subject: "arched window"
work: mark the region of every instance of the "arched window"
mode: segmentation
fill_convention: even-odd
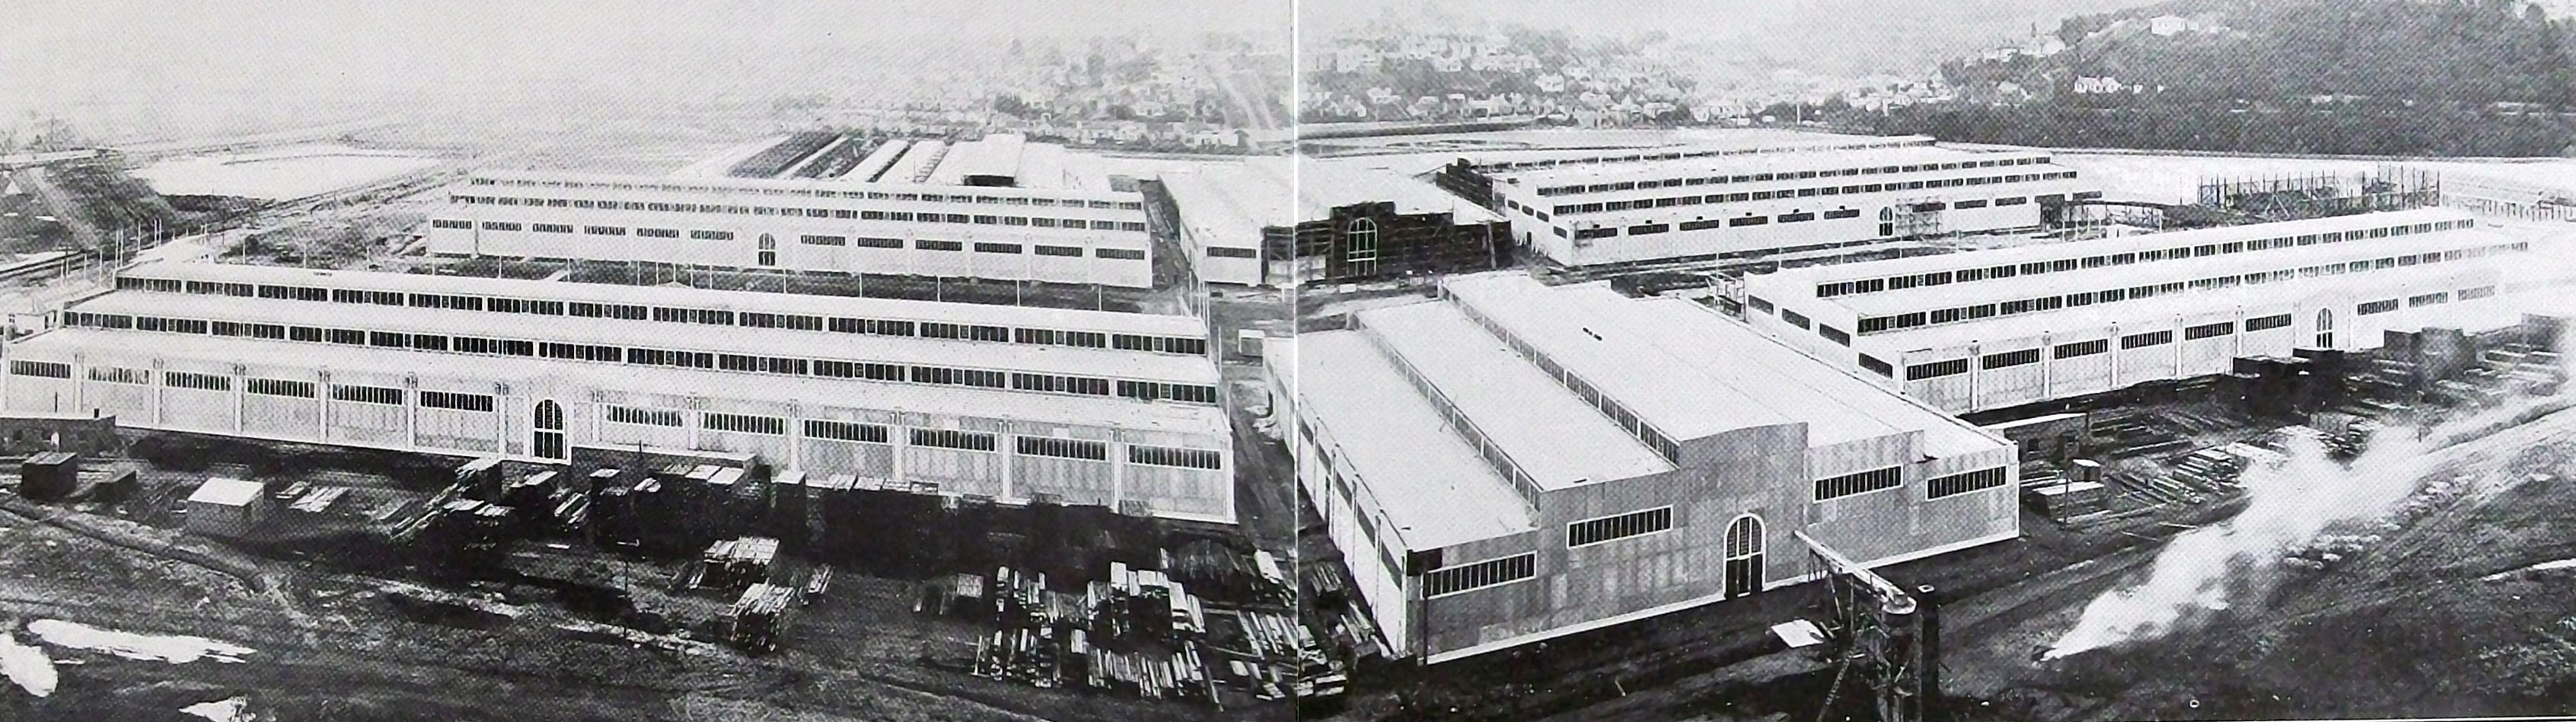
[[[1378,236],[1376,224],[1369,218],[1353,219],[1346,230],[1345,239],[1346,260],[1353,262],[1370,261],[1376,260],[1378,249]]]
[[[1343,245],[1347,266],[1347,275],[1359,276],[1374,275],[1378,269],[1379,247],[1378,229],[1373,220],[1365,218],[1352,219],[1346,228]]]
[[[2331,309],[2320,309],[2318,312],[2316,328],[2316,347],[2322,349],[2334,349],[2333,316]]]
[[[1732,598],[1746,595],[1762,590],[1764,582],[1764,551],[1763,524],[1758,517],[1747,515],[1736,519],[1728,527],[1725,544],[1725,597]]]
[[[566,447],[564,437],[564,416],[561,407],[553,400],[542,400],[535,406],[533,417],[533,443],[535,456],[547,459],[566,459]]]

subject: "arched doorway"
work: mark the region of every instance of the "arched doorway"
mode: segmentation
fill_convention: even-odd
[[[2334,349],[2334,321],[2331,309],[2319,309],[2317,317],[2315,340],[2315,347],[2321,349]]]
[[[1379,249],[1378,229],[1373,220],[1366,218],[1356,218],[1348,224],[1344,238],[1345,259],[1347,266],[1347,275],[1367,276],[1376,274],[1378,269]]]
[[[765,267],[776,265],[776,240],[770,233],[762,233],[758,239],[758,252],[757,265]]]
[[[564,436],[564,417],[561,407],[553,400],[541,400],[534,409],[533,428],[533,454],[539,458],[559,460],[566,459],[566,448]]]
[[[1725,563],[1724,596],[1731,599],[1761,591],[1764,583],[1764,551],[1763,524],[1757,516],[1747,515],[1734,520],[1727,529],[1725,545]]]

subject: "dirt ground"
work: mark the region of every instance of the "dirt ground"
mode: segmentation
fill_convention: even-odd
[[[148,494],[120,510],[93,504],[39,507],[8,498],[12,511],[0,514],[0,624],[27,642],[26,623],[50,618],[136,633],[199,636],[253,648],[242,663],[141,661],[47,645],[62,678],[61,688],[42,700],[0,685],[0,720],[195,720],[177,711],[192,704],[242,697],[262,719],[305,720],[1083,720],[1099,722],[1287,719],[1289,707],[1275,703],[1221,710],[1193,700],[1159,701],[984,680],[926,664],[924,660],[972,658],[975,624],[914,614],[909,584],[842,573],[828,595],[803,608],[777,654],[752,657],[706,643],[641,646],[565,630],[580,619],[553,603],[522,603],[518,617],[434,621],[403,613],[385,594],[401,568],[350,570],[364,554],[294,553],[333,542],[313,529],[354,524],[399,494],[390,480],[337,470],[305,473],[307,481],[358,489],[325,514],[306,519],[264,547],[285,557],[255,556],[176,531],[182,520],[166,513],[167,494]],[[640,587],[656,587],[676,566],[621,558],[579,546],[522,543],[519,551],[620,576]],[[181,489],[223,469],[193,472],[147,469],[145,488]],[[223,571],[140,551],[173,544],[213,551]],[[105,529],[133,542],[123,547],[32,520],[28,513]],[[716,609],[721,601],[680,599],[648,589],[637,600],[659,610]]]

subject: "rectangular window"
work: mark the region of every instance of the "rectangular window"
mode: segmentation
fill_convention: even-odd
[[[808,245],[843,246],[847,245],[848,241],[846,236],[805,234],[800,236],[799,242]]]
[[[2450,293],[2446,291],[2427,294],[2423,294],[2409,297],[2408,302],[2408,307],[2416,307],[2446,303],[2450,302]]]
[[[480,394],[434,391],[421,391],[419,399],[420,405],[427,408],[436,408],[483,412],[492,412],[495,408],[495,400],[493,396]]]
[[[689,237],[694,240],[733,240],[734,234],[730,231],[694,230],[689,231]]]
[[[1814,501],[1820,501],[1898,487],[1902,482],[1901,468],[1890,467],[1816,480],[1814,490]]]
[[[1570,548],[1667,531],[1672,528],[1673,507],[1664,507],[1570,523],[1567,527],[1567,546]]]
[[[1010,243],[977,242],[972,245],[975,253],[1013,254],[1018,254],[1022,252],[1022,244]]]
[[[1211,470],[1223,469],[1222,456],[1219,451],[1137,445],[1131,444],[1129,448],[1128,461],[1135,464]]]
[[[163,376],[163,385],[171,387],[218,391],[229,391],[231,386],[229,377],[209,374],[173,371],[164,371]]]
[[[1083,255],[1081,248],[1077,247],[1057,246],[1040,244],[1034,246],[1035,255],[1065,257],[1079,257]]]
[[[2109,339],[2097,340],[2058,345],[2055,349],[2055,358],[2062,359],[2106,353],[2109,349]]]
[[[1966,373],[1969,369],[1969,360],[1964,358],[1952,360],[1910,365],[1906,367],[1905,379],[1916,380],[1961,374]]]
[[[311,382],[260,378],[251,378],[246,381],[246,392],[254,394],[306,398],[313,398],[315,394],[315,384]]]
[[[1894,368],[1887,362],[1866,354],[1860,354],[1858,358],[1859,364],[1864,368],[1882,376],[1893,376]]]
[[[87,375],[90,380],[114,383],[146,385],[151,383],[152,374],[149,369],[131,368],[101,367],[94,366],[87,369]]]
[[[1423,589],[1425,597],[1438,597],[1533,578],[1535,574],[1535,553],[1526,553],[1508,557],[1432,571],[1423,576]]]
[[[2184,340],[2191,340],[2228,335],[2235,332],[2235,322],[2222,322],[2189,327],[2184,330]]]
[[[1100,258],[1127,260],[1146,260],[1146,252],[1142,250],[1100,248],[1095,250],[1095,255]]]
[[[910,444],[917,446],[921,446],[991,452],[996,449],[996,440],[994,434],[951,430],[911,429],[910,434]]]
[[[1851,336],[1845,332],[1827,325],[1818,324],[1816,329],[1819,334],[1829,340],[1845,346],[1851,345]]]
[[[627,234],[627,229],[623,227],[605,226],[584,226],[584,233],[592,235],[617,236],[623,236]]]
[[[2001,467],[1992,468],[1933,478],[1925,482],[1927,498],[1936,499],[1976,491],[2004,486],[2008,480],[2008,470]]]
[[[2288,314],[2279,314],[2277,315],[2254,318],[2245,321],[2245,329],[2250,332],[2285,327],[2291,325],[2292,317]]]
[[[335,400],[388,405],[400,405],[403,401],[403,390],[394,388],[345,385],[332,385],[331,390],[331,398]]]
[[[619,406],[605,406],[605,420],[609,422],[630,424],[672,427],[684,427],[684,418],[680,411]]]
[[[2464,301],[2492,297],[2495,293],[2495,286],[2484,286],[2460,289],[2457,294],[2458,299]]]
[[[917,239],[914,244],[917,249],[944,251],[958,251],[963,250],[963,243],[956,241],[952,241],[925,239]]]
[[[2358,304],[2356,308],[2356,315],[2370,315],[2392,311],[2398,308],[2398,301],[2393,299]]]
[[[1103,461],[1107,460],[1107,446],[1106,442],[1047,437],[1017,436],[1015,440],[1015,449],[1018,454],[1051,457]]]
[[[715,431],[748,433],[770,435],[784,435],[786,427],[784,418],[708,412],[701,415],[702,428]]]
[[[1781,318],[1789,324],[1802,329],[1810,329],[1810,318],[1789,309],[1781,309],[1780,314]]]
[[[2041,349],[2034,348],[2024,350],[1985,355],[1981,360],[1981,368],[1994,369],[2037,363],[2041,357]]]
[[[811,438],[872,443],[889,443],[888,428],[881,425],[821,420],[807,420],[803,422],[805,436]]]
[[[1763,216],[1746,216],[1728,220],[1728,225],[1731,227],[1753,226],[1767,224],[1769,219]]]

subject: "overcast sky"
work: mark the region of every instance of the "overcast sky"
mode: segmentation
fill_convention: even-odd
[[[336,97],[451,97],[488,88],[571,82],[598,88],[772,87],[809,92],[806,69],[876,57],[990,47],[1016,37],[1043,38],[1138,34],[1178,44],[1205,30],[1284,36],[1290,19],[1287,0],[975,0],[801,0],[742,2],[663,0],[554,2],[501,0],[26,0],[10,3],[8,22],[0,24],[0,110],[13,122],[31,111],[155,103],[225,107],[207,112],[237,112],[221,96],[254,95],[292,104]]]

